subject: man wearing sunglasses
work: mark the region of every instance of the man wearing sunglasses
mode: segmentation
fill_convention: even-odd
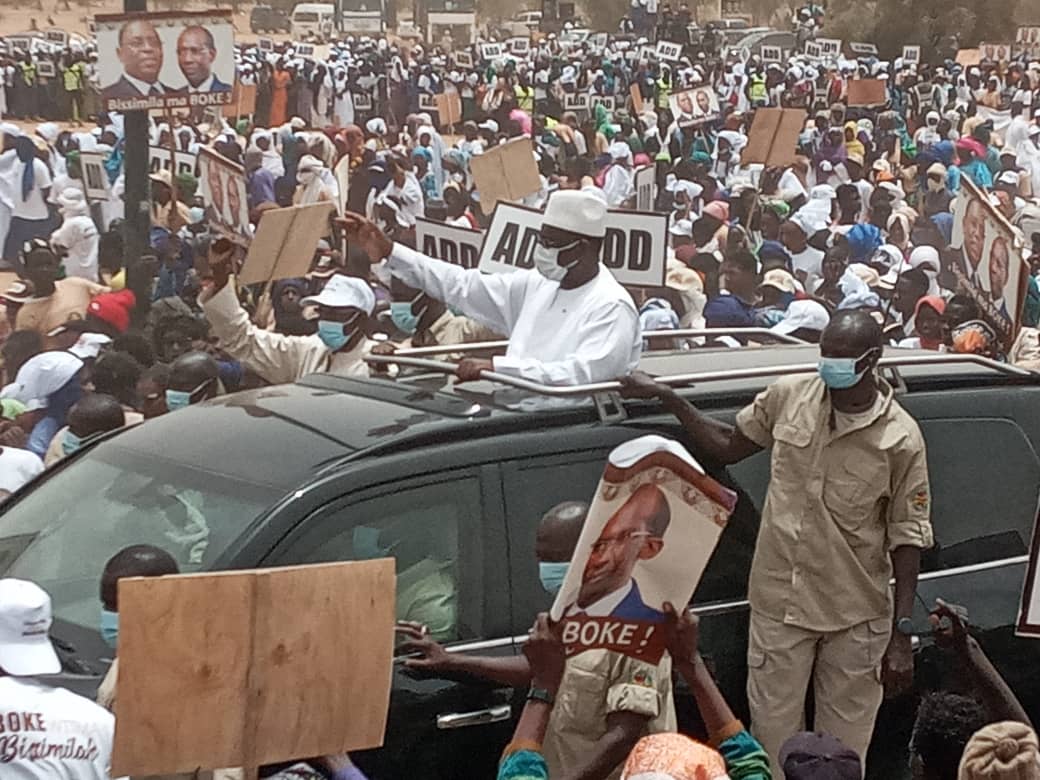
[[[199,295],[199,302],[223,350],[271,384],[291,383],[310,373],[327,372],[343,376],[369,376],[365,358],[377,343],[367,338],[369,318],[375,307],[375,296],[370,286],[363,280],[338,274],[331,276],[320,293],[303,299],[300,303],[302,308],[316,306],[318,311],[318,331],[314,335],[290,336],[256,327],[239,303],[234,285],[230,283],[230,256],[211,260],[212,284]]]
[[[584,384],[616,378],[628,373],[637,365],[642,344],[638,316],[634,302],[609,271],[601,267],[599,257],[606,232],[607,204],[602,197],[588,191],[562,190],[551,195],[543,219],[539,241],[533,252],[534,269],[498,274],[486,274],[433,259],[389,239],[375,225],[360,215],[348,213],[342,221],[349,239],[365,250],[374,265],[386,260],[389,271],[410,287],[423,291],[492,330],[510,336],[506,354],[490,360],[468,358],[460,362],[457,374],[464,381],[476,380],[487,370],[552,385]]]

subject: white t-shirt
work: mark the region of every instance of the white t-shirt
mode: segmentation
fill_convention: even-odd
[[[822,261],[825,253],[810,246],[806,247],[800,254],[791,253],[793,269],[796,277],[802,280],[806,289],[814,289],[816,281],[820,278],[822,270]]]
[[[50,687],[30,678],[1,677],[0,682],[0,720],[4,725],[0,738],[0,776],[7,780],[108,780],[114,730],[114,716],[93,702],[64,689]]]
[[[48,218],[49,214],[42,190],[51,187],[51,179],[50,172],[46,164],[38,158],[34,158],[33,162],[34,170],[34,185],[27,198],[23,201],[21,190],[23,173],[26,166],[21,161],[15,160],[12,169],[12,173],[7,186],[13,205],[13,215],[28,220],[40,220]]]
[[[43,461],[34,453],[27,450],[9,447],[0,447],[0,489],[11,494],[44,470]],[[2,761],[2,751],[0,751],[0,761]],[[4,773],[0,771],[0,777]]]
[[[60,227],[51,234],[52,245],[66,249],[68,254],[64,261],[66,275],[82,278],[92,282],[98,282],[98,261],[99,233],[91,217],[84,215],[66,216]]]

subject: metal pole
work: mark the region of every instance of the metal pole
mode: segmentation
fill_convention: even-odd
[[[150,223],[150,192],[148,182],[149,146],[147,111],[129,111],[124,114],[124,215],[125,219],[124,234],[124,256],[127,272],[138,263],[140,257],[148,251]],[[124,11],[128,13],[147,11],[147,0],[124,0]]]

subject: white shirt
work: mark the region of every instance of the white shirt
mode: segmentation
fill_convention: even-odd
[[[824,253],[810,246],[806,246],[805,250],[798,254],[791,253],[793,267],[796,277],[800,278],[799,273],[804,274],[803,283],[806,289],[814,289],[817,281],[821,275]]]
[[[52,183],[50,172],[46,164],[38,158],[33,158],[34,184],[26,199],[22,198],[22,179],[26,165],[16,158],[14,149],[4,153],[3,157],[12,156],[8,173],[0,177],[0,196],[8,206],[12,208],[13,215],[27,220],[38,220],[47,219],[49,214],[42,190],[49,188]],[[9,166],[2,166],[6,171]],[[0,158],[1,165],[4,158]]]
[[[1,677],[0,682],[0,714],[5,726],[1,739],[5,745],[0,760],[0,775],[6,780],[108,780],[114,730],[114,716],[93,702],[62,688],[50,687],[30,678]],[[20,727],[17,731],[9,727],[13,721]]]
[[[33,452],[27,450],[4,446],[0,450],[0,490],[12,493],[21,487],[44,470],[43,461]],[[2,762],[2,751],[0,751],[0,762]],[[0,770],[0,775],[4,774]]]
[[[545,384],[556,385],[584,384],[618,378],[637,367],[643,341],[637,311],[630,296],[605,267],[595,278],[578,288],[565,290],[533,269],[510,273],[482,274],[427,257],[397,243],[388,261],[389,270],[410,286],[422,290],[496,332],[510,335],[506,355],[493,358],[494,371]]]
[[[610,166],[605,176],[603,190],[606,194],[608,206],[612,208],[618,208],[629,199],[635,195],[634,180],[633,172],[621,165],[614,164]]]
[[[403,186],[399,188],[391,178],[383,192],[383,196],[395,198],[399,203],[400,213],[409,227],[415,226],[417,218],[426,216],[422,189],[415,174],[411,172],[406,172]]]
[[[82,278],[92,282],[98,282],[98,256],[99,234],[92,218],[86,215],[66,216],[60,227],[51,234],[51,244],[56,247],[62,247],[68,251],[63,263],[67,275]]]

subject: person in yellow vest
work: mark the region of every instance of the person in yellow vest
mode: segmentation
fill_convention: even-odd
[[[656,82],[657,94],[656,106],[659,111],[669,109],[672,82],[670,69],[666,65],[662,65],[661,70]]]
[[[16,115],[26,119],[37,119],[39,115],[39,97],[37,87],[37,81],[36,66],[29,53],[25,53],[23,60],[18,66],[17,76],[15,80],[15,94],[19,96]]]
[[[518,108],[530,114],[534,113],[534,90],[525,72],[518,76],[518,80],[514,86],[514,91],[516,103]]]
[[[768,95],[765,75],[760,72],[755,72],[751,74],[749,86],[749,95],[750,101],[753,107],[758,107],[768,105]]]
[[[85,68],[81,54],[70,54],[66,66],[62,70],[63,84],[66,101],[67,111],[74,124],[79,125],[84,117]]]

